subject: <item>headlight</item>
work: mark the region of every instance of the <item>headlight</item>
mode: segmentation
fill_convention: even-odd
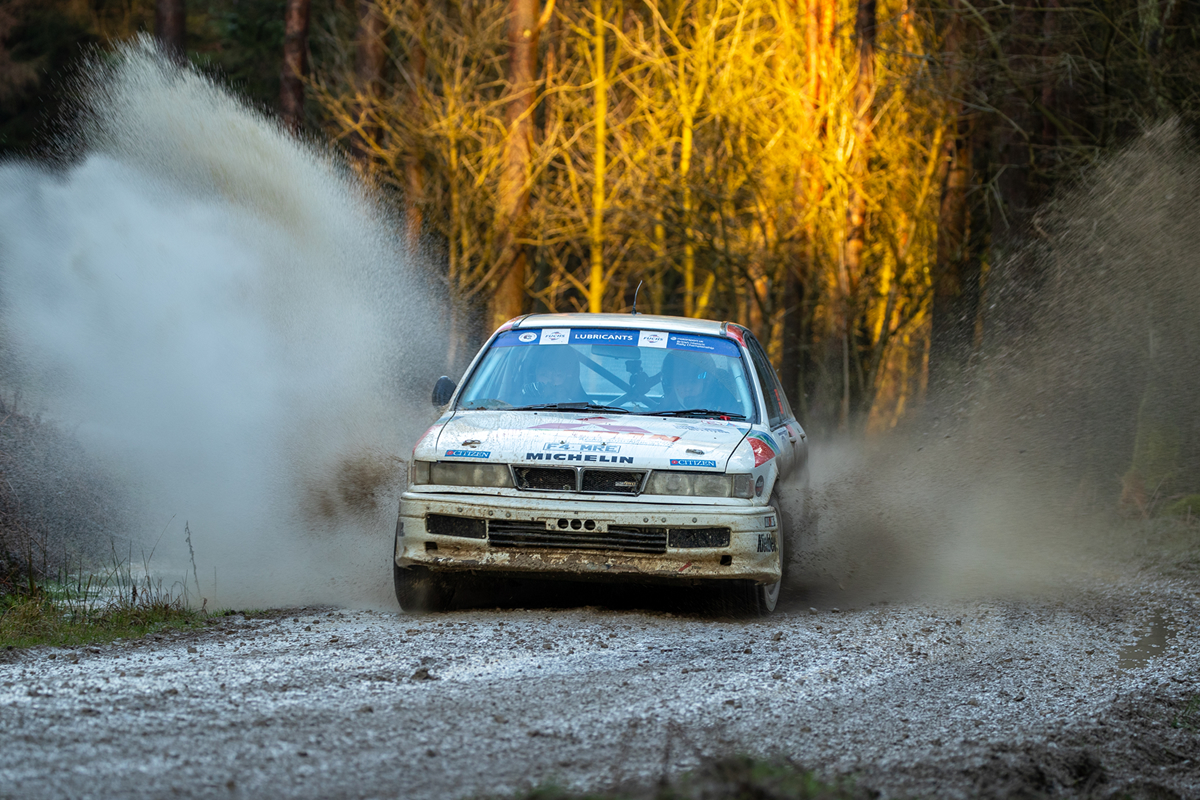
[[[431,483],[437,485],[448,485],[510,488],[513,486],[508,466],[503,464],[483,464],[444,462],[434,462],[431,467]]]
[[[445,485],[512,488],[512,484],[508,466],[503,464],[479,464],[467,463],[414,461],[412,484],[423,485]]]
[[[752,497],[752,488],[749,474],[734,475],[672,471],[654,471],[648,481],[644,494],[707,497]]]

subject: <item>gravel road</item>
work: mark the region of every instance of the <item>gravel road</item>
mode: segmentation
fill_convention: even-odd
[[[1091,588],[1077,585],[1043,600],[897,604],[838,609],[811,597],[764,621],[717,620],[654,609],[575,607],[459,611],[419,618],[390,612],[309,608],[215,619],[203,630],[93,648],[32,650],[5,654],[0,669],[0,793],[5,797],[279,796],[445,798],[509,793],[546,782],[577,789],[644,785],[696,767],[705,757],[737,752],[783,758],[889,797],[1033,796],[1061,792],[1076,796],[1200,797],[1200,598],[1193,583],[1158,579]]]

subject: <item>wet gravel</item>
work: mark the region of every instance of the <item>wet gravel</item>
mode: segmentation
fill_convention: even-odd
[[[896,604],[844,609],[803,601],[764,621],[745,621],[593,607],[459,611],[417,618],[386,611],[295,609],[249,620],[240,615],[216,619],[204,630],[97,647],[7,653],[0,672],[0,797],[85,797],[242,796],[447,798],[510,793],[548,782],[580,790],[642,785],[697,767],[704,759],[734,752],[782,758],[887,797],[1071,796],[1200,797],[1200,598],[1193,584],[1161,580],[1101,589],[1075,587],[1056,598]]]

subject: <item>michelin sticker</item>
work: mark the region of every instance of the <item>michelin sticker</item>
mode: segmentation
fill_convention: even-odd
[[[444,457],[465,458],[486,458],[490,457],[490,451],[458,450],[447,450]]]
[[[526,452],[525,461],[575,461],[625,464],[634,464],[634,458],[630,456],[609,455],[590,453],[544,452]]]

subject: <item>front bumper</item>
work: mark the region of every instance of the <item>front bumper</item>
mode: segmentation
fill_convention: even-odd
[[[778,512],[769,506],[747,507],[612,503],[541,498],[536,496],[510,497],[406,492],[401,499],[395,549],[395,563],[402,567],[420,565],[436,570],[511,573],[567,578],[610,577],[632,580],[687,582],[737,579],[769,584],[780,580]],[[573,536],[593,543],[619,531],[635,531],[653,538],[658,530],[682,532],[704,528],[729,528],[729,544],[717,547],[672,547],[665,532],[661,552],[633,552],[572,545]],[[444,516],[464,521],[464,535],[444,535]],[[501,533],[501,527],[509,530],[516,524],[534,535],[515,537]],[[430,515],[440,515],[439,524],[429,524]]]

